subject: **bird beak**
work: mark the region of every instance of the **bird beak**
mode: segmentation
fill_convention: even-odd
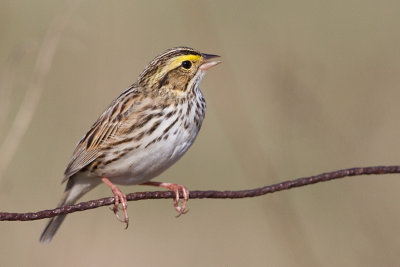
[[[212,67],[217,65],[221,63],[221,61],[216,61],[211,59],[219,58],[221,56],[209,54],[202,54],[202,59],[203,57],[204,63],[200,66],[200,70],[205,71]]]

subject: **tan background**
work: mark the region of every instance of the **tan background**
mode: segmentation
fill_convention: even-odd
[[[76,143],[105,108],[121,91],[133,82],[148,62],[159,53],[172,46],[185,45],[222,56],[223,63],[209,72],[201,86],[208,103],[207,116],[197,141],[184,158],[161,176],[158,180],[185,184],[189,189],[246,189],[338,169],[358,166],[399,164],[400,105],[400,2],[387,0],[283,1],[94,1],[80,1],[67,17],[69,21],[60,35],[50,69],[39,83],[40,98],[29,125],[10,163],[0,176],[0,210],[18,212],[54,208],[64,188],[60,184],[62,174]],[[252,199],[234,200],[193,200],[189,202],[190,212],[177,220],[170,200],[129,202],[129,212],[132,222],[126,232],[107,207],[70,215],[50,245],[39,245],[38,238],[46,221],[0,223],[0,257],[2,266],[188,266],[393,266],[398,265],[400,252],[399,175],[352,178],[309,186]],[[2,146],[29,87],[37,78],[36,60],[42,46],[47,32],[68,9],[63,1],[2,1],[0,5],[0,69],[1,73],[0,147]],[[88,200],[111,195],[107,186],[100,186],[84,198]],[[121,188],[126,193],[149,188],[133,186]],[[35,95],[26,98],[34,102]]]

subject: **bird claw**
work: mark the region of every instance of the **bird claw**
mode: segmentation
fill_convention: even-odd
[[[126,195],[124,194],[118,189],[119,190],[113,190],[114,196],[114,206],[112,209],[117,219],[122,222],[126,223],[126,225],[125,229],[127,229],[129,225],[129,217],[127,211],[127,204]],[[119,214],[119,210],[120,210],[123,212],[124,218],[121,218]]]
[[[182,215],[182,214],[186,214],[189,210],[186,210],[186,205],[188,201],[189,197],[189,191],[183,186],[174,184],[169,187],[170,190],[175,192],[174,206],[175,210],[179,213],[175,216],[178,217]],[[183,200],[180,199],[180,191],[182,191],[183,196]]]
[[[175,216],[178,217],[183,214],[185,214],[189,211],[185,209],[189,198],[189,191],[185,186],[176,184],[159,182],[154,182],[150,181],[152,182],[147,182],[142,184],[142,185],[146,185],[155,186],[166,188],[174,192],[175,193],[174,204],[174,208],[178,213],[179,214]],[[180,191],[182,192],[183,198],[181,201],[180,197]]]
[[[103,180],[111,189],[114,195],[114,205],[111,209],[114,213],[117,219],[122,222],[127,224],[126,225],[125,229],[127,229],[129,225],[129,217],[127,211],[127,202],[126,195],[120,191],[118,187],[111,183],[107,178],[103,178]],[[124,216],[123,220],[120,216],[118,211],[122,210]],[[121,208],[120,206],[121,203]]]

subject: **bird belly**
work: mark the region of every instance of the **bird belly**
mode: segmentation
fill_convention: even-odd
[[[157,136],[160,136],[157,131],[143,141],[141,147],[132,151],[108,166],[107,170],[103,176],[109,178],[113,183],[125,185],[134,184],[140,184],[148,181],[160,174],[180,159],[193,143],[198,133],[198,129],[192,129],[188,131],[177,126],[176,129],[172,128],[170,132],[172,133],[176,131],[176,135],[170,134],[167,137],[152,143],[152,141],[157,140]]]

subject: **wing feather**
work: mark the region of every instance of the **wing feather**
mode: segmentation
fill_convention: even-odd
[[[99,157],[103,155],[104,147],[111,142],[116,142],[126,137],[127,132],[121,133],[127,128],[125,124],[129,119],[129,124],[134,124],[137,119],[131,114],[135,114],[134,110],[137,109],[138,102],[142,102],[139,98],[139,92],[137,88],[131,87],[122,93],[118,98],[113,101],[110,105],[92,126],[85,136],[79,142],[76,147],[71,160],[65,171],[63,182],[64,182]]]

